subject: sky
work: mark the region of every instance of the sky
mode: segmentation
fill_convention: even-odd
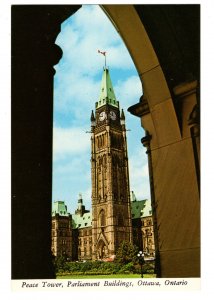
[[[127,136],[129,164],[130,190],[134,191],[137,199],[150,198],[150,193],[146,150],[142,145],[140,141],[144,135],[144,131],[140,124],[140,119],[127,112],[128,107],[138,102],[143,92],[141,83],[132,60],[121,38],[101,8],[97,5],[83,5],[83,7],[61,25],[61,31],[56,40],[56,44],[60,46],[63,51],[63,56],[60,61],[55,67],[56,73],[54,77],[54,115],[53,138],[53,201],[61,200],[66,202],[69,212],[73,213],[76,208],[80,192],[87,209],[91,209],[91,179],[90,156],[90,132],[90,122],[91,110],[95,108],[95,103],[99,97],[104,61],[104,56],[98,53],[98,49],[107,52],[106,59],[116,97],[120,104],[120,108],[124,109],[126,120]]]

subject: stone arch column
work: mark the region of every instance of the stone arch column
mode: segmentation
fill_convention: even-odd
[[[152,5],[102,5],[103,8],[123,40],[133,60],[142,83],[143,95],[138,103],[131,106],[128,110],[134,115],[140,118],[141,126],[151,135],[150,146],[150,156],[152,160],[152,181],[157,227],[158,255],[160,255],[160,277],[200,277],[200,214],[198,184],[198,177],[196,165],[196,158],[199,147],[199,143],[197,127],[189,120],[191,112],[198,102],[199,76],[199,38],[195,35],[199,34],[199,9],[195,6],[178,6],[168,5],[164,6]]]
[[[39,5],[12,5],[12,117],[12,241],[12,279],[34,279],[55,278],[55,272],[52,264],[51,245],[51,208],[52,186],[52,141],[53,119],[53,87],[54,65],[57,64],[62,55],[61,49],[55,45],[55,40],[60,30],[61,23],[81,6]]]

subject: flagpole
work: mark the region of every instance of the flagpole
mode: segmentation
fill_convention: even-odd
[[[105,58],[105,65],[104,66],[106,70],[106,51],[102,51],[98,50],[98,53],[102,54]]]

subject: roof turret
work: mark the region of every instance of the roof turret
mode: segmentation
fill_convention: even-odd
[[[64,201],[56,201],[53,203],[52,212],[52,216],[56,216],[54,215],[59,214],[61,216],[68,216],[70,215],[67,210],[67,206],[66,206]]]
[[[93,110],[92,109],[91,115],[91,119],[90,117],[91,122],[94,122],[95,120],[95,118]]]
[[[121,120],[125,120],[125,115],[123,109],[121,111],[121,118],[120,116]]]

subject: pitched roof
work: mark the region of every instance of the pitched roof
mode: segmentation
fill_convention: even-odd
[[[106,104],[109,104],[116,107],[119,107],[119,103],[116,99],[116,98],[111,80],[109,70],[106,68],[104,68],[103,75],[102,74],[101,88],[98,102],[96,102],[96,108],[98,108]]]
[[[67,206],[66,206],[64,201],[56,201],[53,203],[52,212],[52,216],[56,216],[54,215],[59,214],[61,216],[67,216],[71,215],[67,212]]]
[[[137,200],[135,197],[135,200],[131,202],[131,211],[132,219],[147,217],[152,215],[151,200],[147,199],[141,200]],[[73,229],[91,227],[92,225],[92,214],[91,212],[87,212],[82,215],[82,216],[78,214],[72,214],[72,227]],[[57,212],[60,216],[67,216],[71,215],[67,212],[67,207],[64,202],[65,201],[55,201],[53,205],[52,212],[52,216],[55,216]]]
[[[79,228],[83,228],[92,226],[92,216],[91,212],[86,212],[88,213],[84,213],[81,217],[79,214],[73,214],[72,217],[72,228],[74,229]]]
[[[138,200],[131,202],[131,209],[132,219],[135,219],[150,216],[152,215],[151,200],[147,199],[143,199],[145,200]]]

